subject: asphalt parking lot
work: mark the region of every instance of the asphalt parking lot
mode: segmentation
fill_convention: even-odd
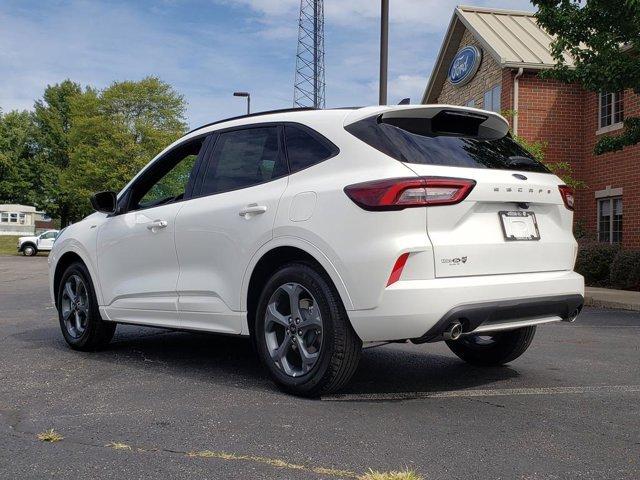
[[[507,367],[485,370],[463,364],[443,345],[390,345],[366,350],[353,382],[339,395],[318,400],[297,399],[280,393],[271,384],[245,340],[208,335],[119,326],[113,344],[105,351],[89,354],[68,350],[59,332],[55,311],[49,302],[46,257],[0,257],[0,478],[222,478],[263,479],[354,478],[370,468],[383,471],[411,468],[427,479],[640,479],[640,313],[587,309],[576,323],[540,327],[530,351]],[[57,443],[42,443],[35,435],[52,428],[65,438]]]

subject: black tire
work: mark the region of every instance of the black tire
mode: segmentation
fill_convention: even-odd
[[[97,299],[91,277],[84,263],[76,262],[69,266],[62,275],[57,294],[57,306],[60,326],[65,340],[72,349],[83,351],[94,351],[103,348],[112,340],[117,324],[103,321],[99,312]],[[72,278],[79,277],[86,287],[86,297],[89,303],[82,310],[86,309],[86,314],[83,318],[85,327],[81,334],[71,328],[62,315],[69,302],[64,295],[65,285]]]
[[[494,335],[462,337],[455,341],[446,341],[448,347],[460,358],[468,363],[478,366],[499,366],[511,362],[523,354],[531,344],[536,331],[536,327],[532,326],[509,331],[497,332]]]
[[[33,256],[37,255],[38,251],[36,246],[32,244],[27,244],[22,246],[22,252],[24,256]]]
[[[265,284],[257,306],[253,334],[259,358],[268,370],[275,383],[285,392],[304,397],[315,397],[338,390],[350,380],[357,368],[362,348],[362,343],[353,329],[338,293],[328,276],[311,264],[301,263],[290,263],[277,270]],[[322,318],[322,337],[317,359],[309,371],[294,377],[286,373],[270,355],[266,337],[266,311],[273,294],[280,288],[293,283],[301,286],[311,294]]]

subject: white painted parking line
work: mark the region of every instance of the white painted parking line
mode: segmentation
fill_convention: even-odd
[[[321,397],[323,401],[390,401],[424,399],[485,397],[498,396],[547,395],[601,394],[628,393],[640,393],[640,385],[614,385],[612,386],[585,386],[563,387],[520,388],[502,389],[489,389],[419,392],[378,393],[366,394],[339,394]]]

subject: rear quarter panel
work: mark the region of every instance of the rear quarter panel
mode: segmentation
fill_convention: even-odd
[[[377,179],[416,176],[401,163],[384,155],[356,139],[342,128],[329,129],[310,125],[335,143],[340,149],[339,155],[290,176],[289,184],[280,203],[274,227],[274,239],[297,238],[306,242],[323,255],[332,266],[346,291],[341,293],[346,309],[370,309],[377,305],[396,260],[403,252],[412,252],[413,268],[420,261],[422,278],[433,276],[433,256],[426,229],[426,218],[423,209],[408,209],[390,212],[371,212],[363,210],[349,199],[343,190],[346,185]],[[306,203],[315,196],[315,205],[311,210],[308,204],[302,209],[306,215],[299,216],[298,200],[304,198]]]

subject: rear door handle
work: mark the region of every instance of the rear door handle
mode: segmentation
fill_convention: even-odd
[[[146,228],[154,233],[159,230],[167,227],[169,223],[165,220],[156,220],[152,222],[146,227]]]
[[[241,217],[248,218],[265,213],[267,211],[267,207],[263,205],[254,204],[250,204],[240,211],[239,214]]]

